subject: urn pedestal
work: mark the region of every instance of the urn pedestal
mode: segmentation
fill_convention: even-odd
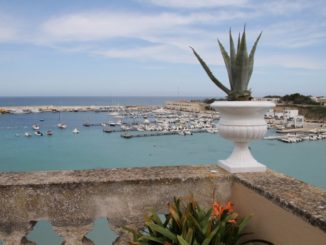
[[[247,172],[263,172],[266,170],[266,166],[255,160],[251,153],[249,146],[250,141],[262,139],[267,131],[267,124],[264,118],[265,112],[269,109],[275,107],[274,103],[262,101],[219,101],[211,104],[212,108],[219,112],[221,117],[218,125],[219,133],[223,138],[230,140],[234,142],[234,149],[230,156],[225,160],[219,160],[219,166],[232,173]]]

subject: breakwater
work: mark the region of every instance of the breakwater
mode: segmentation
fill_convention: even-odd
[[[121,134],[121,137],[124,138],[128,139],[131,138],[150,137],[157,136],[177,135],[191,135],[194,133],[207,133],[207,130],[194,130],[190,131],[180,131],[162,132],[144,133],[133,134],[127,133],[129,132]]]

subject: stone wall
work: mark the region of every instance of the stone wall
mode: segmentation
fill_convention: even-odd
[[[166,212],[167,204],[175,196],[183,196],[193,194],[202,204],[207,206],[211,204],[215,188],[216,199],[225,202],[231,197],[231,177],[223,171],[216,171],[214,166],[203,166],[201,167],[164,167],[121,169],[91,170],[81,171],[63,171],[4,174],[0,174],[0,238],[6,245],[20,244],[21,240],[26,241],[26,236],[38,220],[49,220],[57,234],[65,238],[65,245],[88,244],[92,244],[85,236],[92,228],[93,221],[97,218],[104,217],[108,219],[112,230],[118,234],[123,235],[122,226],[131,225],[140,227],[143,222],[144,214],[153,208],[162,213]],[[117,244],[126,244],[121,236]]]
[[[106,169],[75,171],[56,171],[25,173],[0,173],[0,239],[6,245],[35,244],[25,238],[39,220],[47,220],[51,223],[56,233],[64,238],[66,245],[93,244],[85,235],[91,230],[94,220],[101,217],[107,218],[111,228],[120,236],[114,244],[127,244],[128,236],[124,233],[123,226],[142,227],[144,214],[154,209],[162,213],[166,212],[167,204],[175,196],[186,196],[192,194],[203,205],[209,207],[213,200],[213,192],[217,201],[224,202],[232,199],[243,215],[247,215],[253,210],[247,207],[266,206],[266,213],[270,212],[272,207],[276,207],[296,221],[290,225],[301,227],[299,232],[306,235],[326,241],[326,192],[289,177],[275,173],[269,170],[265,173],[232,175],[213,165],[206,166],[186,166],[116,169]],[[281,239],[274,237],[277,232],[283,232],[279,228],[273,233],[267,233],[270,221],[265,219],[265,213],[260,209],[253,209],[257,211],[254,222],[259,221],[258,234],[280,244],[301,244],[299,243],[290,243],[292,234]],[[280,216],[275,216],[272,224],[283,222]],[[255,199],[247,198],[254,195]]]

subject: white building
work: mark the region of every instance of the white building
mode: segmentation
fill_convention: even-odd
[[[283,118],[285,119],[289,119],[294,118],[299,115],[299,113],[297,109],[285,109],[283,113]]]
[[[276,104],[280,101],[280,97],[269,97],[265,98],[267,97],[259,98],[257,97],[252,100],[257,101],[267,101],[272,102]]]
[[[207,104],[201,102],[183,101],[169,101],[165,103],[165,107],[166,109],[175,110],[185,111],[192,112],[201,112],[206,110]]]
[[[277,119],[283,119],[283,115],[284,116],[283,112],[275,112],[274,114],[274,118]]]
[[[304,126],[304,116],[300,115],[297,115],[297,116],[289,118],[287,120],[285,124],[285,127],[288,128],[303,128]]]
[[[274,118],[275,114],[275,113],[273,109],[268,109],[270,110],[266,112],[264,116],[265,116],[265,118],[269,119]]]

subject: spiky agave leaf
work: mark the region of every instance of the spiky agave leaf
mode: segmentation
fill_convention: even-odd
[[[222,43],[218,40],[218,44],[227,70],[230,85],[230,89],[226,88],[212,73],[209,68],[206,64],[196,52],[192,47],[193,52],[211,80],[227,94],[229,100],[251,100],[251,92],[248,88],[249,81],[253,72],[254,56],[257,45],[262,33],[258,37],[255,42],[249,55],[248,55],[246,39],[246,31],[244,26],[243,34],[239,33],[237,47],[236,51],[231,30],[231,28],[229,32],[230,44],[230,54],[228,54],[224,47]]]
[[[190,47],[192,50],[194,54],[202,66],[203,68],[206,72],[210,79],[222,90],[227,94],[229,94],[231,91],[220,82],[213,74],[210,70],[206,63],[203,60],[192,47]]]
[[[231,81],[233,81],[232,78],[232,63],[230,58],[224,47],[220,41],[218,39],[218,42],[222,56],[223,56],[224,62],[227,70],[230,83],[231,90],[232,92],[233,86],[233,85]]]
[[[249,65],[248,63],[249,74],[248,78],[247,85],[248,86],[249,81],[251,77],[253,70],[254,60],[254,56],[256,49],[258,43],[261,37],[262,33],[262,31],[257,38],[251,50],[249,57]]]
[[[237,49],[237,54],[239,52],[240,46],[240,36],[241,38],[240,31],[238,35]]]
[[[246,84],[248,76],[248,55],[246,41],[246,36],[245,29],[244,29],[240,42],[239,49],[236,56],[235,63],[233,64],[235,71],[237,75],[237,80],[234,82],[236,86],[235,86],[234,90],[237,91],[243,91],[247,89]]]
[[[234,43],[231,31],[231,27],[229,31],[230,47],[230,61],[232,65],[235,61],[236,55]],[[234,79],[236,76],[236,74],[232,68],[231,78],[231,80],[229,76],[230,82],[231,90],[233,90],[234,85],[233,83]]]

